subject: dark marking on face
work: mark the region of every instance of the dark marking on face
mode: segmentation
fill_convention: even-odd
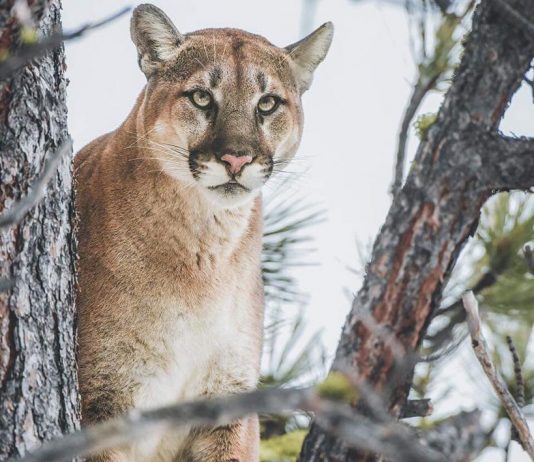
[[[267,81],[266,77],[264,73],[260,71],[257,76],[257,81],[260,89],[262,93],[265,93],[266,91],[267,85]]]
[[[235,55],[238,55],[245,44],[245,42],[244,40],[239,38],[235,38],[233,41],[232,46],[233,51]]]
[[[221,69],[217,67],[210,72],[209,79],[209,83],[211,88],[213,89],[217,87],[221,81],[222,79],[222,73]]]

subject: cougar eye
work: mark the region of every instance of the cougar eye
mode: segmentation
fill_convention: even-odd
[[[200,109],[207,109],[211,107],[213,102],[212,96],[209,92],[201,90],[194,90],[190,95],[190,99],[195,106]]]
[[[271,95],[266,95],[261,98],[258,103],[258,111],[263,115],[268,115],[274,112],[278,107],[280,103],[280,99],[278,97]]]

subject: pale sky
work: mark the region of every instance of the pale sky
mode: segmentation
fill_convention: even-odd
[[[373,240],[385,218],[390,202],[387,192],[391,180],[397,132],[403,110],[408,98],[415,70],[409,48],[407,19],[403,8],[377,1],[323,0],[318,3],[313,27],[329,20],[335,24],[335,37],[328,57],[318,69],[311,90],[303,97],[306,123],[302,142],[293,170],[302,173],[291,187],[291,192],[317,204],[327,211],[328,220],[313,230],[317,252],[309,258],[321,265],[297,271],[300,288],[310,296],[307,311],[309,332],[322,328],[329,353],[334,351],[344,319],[351,305],[343,288],[356,292],[361,281],[347,269],[358,266],[356,239],[364,244]],[[77,150],[99,135],[117,127],[128,114],[146,80],[137,66],[136,53],[129,36],[129,15],[106,27],[67,45],[69,127]],[[300,39],[301,2],[296,0],[270,0],[266,2],[247,0],[162,0],[153,2],[167,13],[182,32],[209,27],[237,27],[263,35],[276,45],[285,46]],[[66,31],[89,21],[98,20],[127,5],[141,3],[109,0],[104,2],[88,1],[64,1],[63,23]],[[513,103],[503,128],[518,134],[534,134],[534,109],[531,96],[525,88]],[[422,112],[436,112],[441,97],[435,94],[425,102]],[[474,400],[468,392],[461,391],[455,396],[462,406],[468,409]],[[499,460],[495,452],[479,459],[486,461]],[[518,452],[513,458],[514,462],[525,460]],[[412,132],[411,153],[417,144]],[[455,367],[466,367],[465,362],[459,361]]]

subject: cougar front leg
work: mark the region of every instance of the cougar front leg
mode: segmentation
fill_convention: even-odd
[[[229,425],[212,428],[204,428],[192,430],[191,434],[189,435],[185,450],[182,454],[175,462],[257,462],[259,458],[259,426],[257,416],[249,416]]]
[[[217,427],[211,427],[193,428],[189,434],[183,447],[182,455],[177,458],[175,462],[257,462],[259,458],[259,423],[256,415],[251,415],[238,420],[228,425]],[[213,359],[203,385],[204,390],[199,396],[206,397],[216,397],[246,392],[254,389],[257,384],[259,372],[259,354],[250,354],[251,349],[244,348],[240,351],[229,350],[223,355]]]
[[[86,462],[131,462],[131,456],[127,451],[113,450],[108,450],[110,451],[105,451],[99,454],[85,459]]]

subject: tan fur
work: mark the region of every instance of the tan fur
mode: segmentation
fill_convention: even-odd
[[[134,12],[132,33],[148,83],[128,118],[118,129],[91,142],[75,157],[76,206],[79,217],[79,372],[84,424],[101,421],[137,408],[151,408],[180,401],[253,389],[258,381],[262,337],[263,299],[260,265],[262,226],[259,190],[273,170],[273,161],[288,162],[296,150],[302,129],[299,81],[288,51],[274,47],[264,39],[245,32],[228,29],[200,31],[183,37],[168,21],[167,17],[153,6],[143,5]],[[188,428],[147,437],[135,445],[101,454],[94,461],[133,461],[246,462],[258,460],[258,418],[250,417],[216,429]],[[256,83],[260,71],[265,77],[268,90],[282,95],[284,106],[261,122],[254,118],[254,106],[261,91]],[[221,152],[246,152],[255,158],[232,180],[247,187],[219,187],[217,182],[231,180],[220,157]],[[212,116],[194,107],[184,93],[190,86],[210,87],[218,104]]]

